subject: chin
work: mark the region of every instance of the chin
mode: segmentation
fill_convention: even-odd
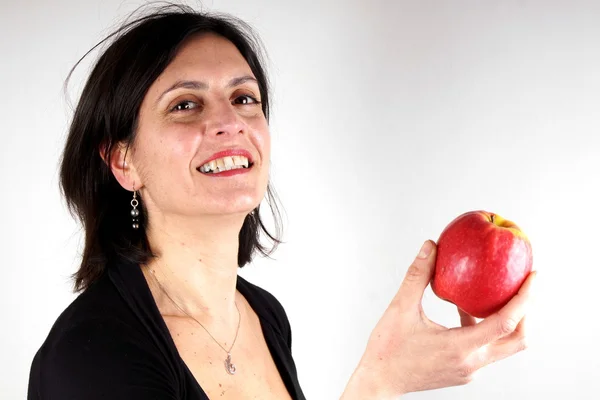
[[[206,205],[198,208],[203,210],[202,214],[217,215],[239,215],[245,218],[245,216],[252,212],[261,202],[249,202],[247,203],[227,204],[221,203],[207,209]]]

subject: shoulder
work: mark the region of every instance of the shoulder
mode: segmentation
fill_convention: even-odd
[[[91,399],[102,398],[123,399],[144,394],[149,396],[163,384],[168,377],[167,373],[153,376],[153,371],[162,369],[160,364],[164,362],[127,308],[123,306],[120,296],[109,280],[104,277],[76,298],[61,314],[52,327],[46,339],[36,354],[31,367],[28,399],[60,398],[65,399]]]
[[[286,312],[280,301],[272,294],[268,291],[256,285],[251,283],[242,277],[238,275],[238,288],[246,298],[258,316],[273,326],[276,331],[281,334],[291,349],[291,326]]]
[[[41,349],[48,350],[58,348],[69,343],[78,344],[83,341],[88,343],[88,349],[94,349],[92,339],[96,339],[98,344],[105,342],[116,344],[132,336],[142,335],[137,329],[136,318],[130,309],[126,307],[121,296],[105,274],[94,284],[75,298],[58,317],[52,327]],[[81,350],[73,346],[64,348],[63,350]]]

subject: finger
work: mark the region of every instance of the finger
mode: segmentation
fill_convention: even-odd
[[[528,348],[528,343],[526,340],[525,329],[526,331],[526,317],[523,317],[514,332],[496,342],[484,347],[485,349],[484,366],[504,359],[524,350]]]
[[[466,327],[466,333],[463,337],[468,348],[479,348],[493,342],[514,332],[525,314],[528,303],[533,282],[537,273],[534,270],[527,278],[517,293],[502,309],[475,325]]]
[[[517,340],[525,340],[525,332],[527,323],[525,315],[519,323],[514,331],[510,334],[488,345],[490,346],[501,345],[507,342]]]
[[[523,339],[525,338],[525,334],[527,323],[527,318],[525,315],[521,320],[517,326],[517,327],[514,332],[506,337],[508,339],[515,338],[513,337],[518,337],[519,339]]]
[[[433,241],[427,240],[423,245],[419,253],[411,265],[408,269],[404,279],[393,301],[402,308],[409,309],[420,305],[424,292],[428,285],[434,272],[435,262],[436,246]]]
[[[457,307],[458,312],[460,317],[461,325],[463,327],[476,325],[477,324],[476,319],[459,308]]]

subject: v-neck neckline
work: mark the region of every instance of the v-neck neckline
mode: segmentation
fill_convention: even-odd
[[[292,378],[292,374],[278,352],[274,348],[276,339],[275,335],[282,335],[268,314],[264,314],[260,311],[257,302],[250,293],[249,283],[242,277],[237,274],[236,285],[236,289],[244,298],[252,310],[257,315],[261,327],[261,331],[268,348],[270,354],[285,386],[292,399],[298,398],[297,392]],[[142,294],[146,299],[150,306],[150,316],[157,324],[162,334],[166,339],[168,348],[176,358],[177,362],[187,377],[192,382],[194,387],[205,399],[210,399],[181,356],[172,336],[160,311],[140,265],[133,264],[133,271],[134,279],[141,279],[140,285],[136,287],[142,290]]]

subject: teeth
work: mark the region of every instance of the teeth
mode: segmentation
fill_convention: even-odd
[[[199,170],[204,173],[219,172],[227,170],[243,168],[248,168],[249,164],[249,160],[243,156],[228,156],[220,159],[214,160],[201,166]]]
[[[246,157],[240,156],[234,156],[233,159],[234,164],[237,166],[242,166],[246,168],[248,167],[249,163],[248,159]]]
[[[232,157],[224,157],[223,160],[225,167],[228,169],[234,166],[234,161]]]
[[[223,159],[218,159],[217,161],[216,159],[217,167],[217,171],[220,172],[225,170],[225,164]]]

